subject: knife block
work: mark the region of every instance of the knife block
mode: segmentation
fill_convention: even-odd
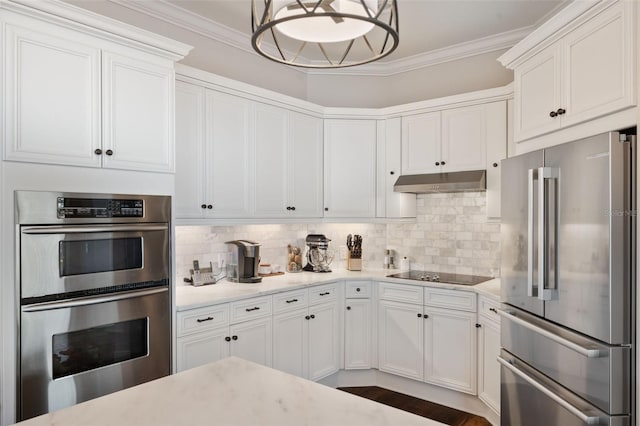
[[[347,260],[347,267],[346,269],[350,271],[361,271],[362,269],[362,259],[361,257],[357,258],[353,258],[350,251],[349,253],[348,251]]]

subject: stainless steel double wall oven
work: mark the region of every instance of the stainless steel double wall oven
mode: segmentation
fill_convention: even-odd
[[[170,256],[170,197],[16,191],[17,246],[20,290],[18,409],[19,421],[170,374],[171,351]]]

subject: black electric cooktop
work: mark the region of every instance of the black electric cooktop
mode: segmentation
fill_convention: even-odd
[[[447,273],[441,273],[426,271],[421,271],[413,270],[387,275],[387,277],[432,282],[438,282],[462,285],[467,285],[471,286],[493,279],[490,277],[481,276]]]

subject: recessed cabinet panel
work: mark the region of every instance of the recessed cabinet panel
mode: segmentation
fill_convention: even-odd
[[[178,338],[177,343],[177,368],[178,372],[220,360],[229,356],[229,351],[230,347],[226,339],[229,335],[227,326],[221,328],[212,330],[204,333],[200,333]]]
[[[272,320],[270,316],[266,318],[254,320],[232,325],[228,328],[231,338],[231,347],[230,352],[231,356],[235,356],[260,364],[270,367],[272,366]]]
[[[482,400],[494,410],[498,413],[500,412],[500,364],[496,361],[500,353],[500,332],[499,323],[493,323],[492,321],[480,320],[480,329],[478,341],[478,367],[479,371],[478,378],[478,396]]]
[[[209,159],[206,178],[210,186],[210,198],[213,202],[212,217],[247,217],[250,213],[249,199],[250,195],[250,155],[254,154],[250,152],[249,121],[250,102],[245,99],[219,92],[207,91],[207,131],[206,144],[209,151],[207,155]]]
[[[340,365],[339,356],[340,347],[338,338],[339,334],[339,319],[338,304],[334,302],[330,302],[309,307],[309,314],[311,319],[308,321],[309,331],[309,370],[308,379],[315,381],[334,373],[338,370]]]
[[[176,86],[176,164],[174,205],[177,218],[202,218],[207,211],[206,206],[212,202],[206,199],[204,174],[206,165],[204,124],[205,116],[205,88],[177,81]]]
[[[376,120],[325,120],[324,173],[325,208],[324,217],[353,217],[370,218],[375,217],[376,197]]]
[[[415,379],[422,380],[424,364],[423,358],[424,350],[424,338],[423,334],[424,320],[422,316],[423,305],[417,305],[381,300],[379,304],[378,343],[379,347],[378,352],[379,370]]]
[[[78,41],[78,34],[20,16],[21,26],[5,24],[5,57],[4,65],[5,81],[5,160],[97,167],[101,167],[101,157],[93,152],[101,146],[100,117],[100,50],[90,46],[91,42]],[[45,29],[47,34],[26,29],[26,27]]]
[[[262,217],[282,216],[286,215],[288,205],[287,182],[288,175],[287,170],[288,163],[287,158],[287,140],[288,126],[287,111],[281,108],[271,106],[264,104],[254,103],[254,135],[256,156],[255,157],[255,214]]]
[[[472,394],[476,394],[476,316],[475,312],[464,312],[447,309],[431,308],[425,308],[424,332],[425,354],[424,381],[453,389]]]
[[[308,369],[309,352],[308,337],[308,320],[304,318],[308,315],[305,302],[304,308],[289,312],[289,311],[274,315],[273,320],[273,368],[301,377],[306,377]]]
[[[130,52],[132,56],[126,56],[104,51],[103,56],[103,147],[105,154],[103,161],[104,167],[124,169],[170,172],[174,171],[174,145],[173,141],[174,127],[174,76],[172,64],[168,61],[166,67],[135,59],[135,51]]]
[[[434,164],[441,161],[441,112],[433,112],[402,117],[402,174],[406,175],[435,172],[439,171],[439,165]]]
[[[625,36],[632,24],[623,13],[624,5],[617,5],[610,8],[583,26],[568,34],[565,41],[566,58],[565,89],[564,93],[566,114],[561,117],[563,127],[621,109],[634,104],[633,71],[633,42]]]
[[[345,334],[344,356],[345,362],[345,369],[367,369],[371,368],[372,342],[372,332],[371,299],[346,299],[345,322],[344,326]]]
[[[287,178],[289,204],[296,209],[290,211],[290,216],[303,217],[323,217],[323,119],[294,112],[289,112],[289,144],[287,149],[288,167],[289,174]]]
[[[516,69],[514,74],[515,88],[515,97],[521,101],[515,103],[515,139],[519,141],[536,135],[560,128],[560,121],[550,116],[551,112],[557,110],[561,106],[560,91],[560,75],[561,67],[559,55],[560,46],[556,44],[551,46],[530,59]]]
[[[475,106],[446,110],[442,112],[442,148],[441,159],[446,163],[442,170],[456,170],[454,171],[484,169],[486,153],[485,149],[486,121],[485,105],[475,105]]]

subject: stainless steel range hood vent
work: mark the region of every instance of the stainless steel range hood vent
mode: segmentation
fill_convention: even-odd
[[[421,193],[438,193],[486,191],[486,170],[469,171],[412,175],[406,175],[400,176],[394,185],[394,192]]]

